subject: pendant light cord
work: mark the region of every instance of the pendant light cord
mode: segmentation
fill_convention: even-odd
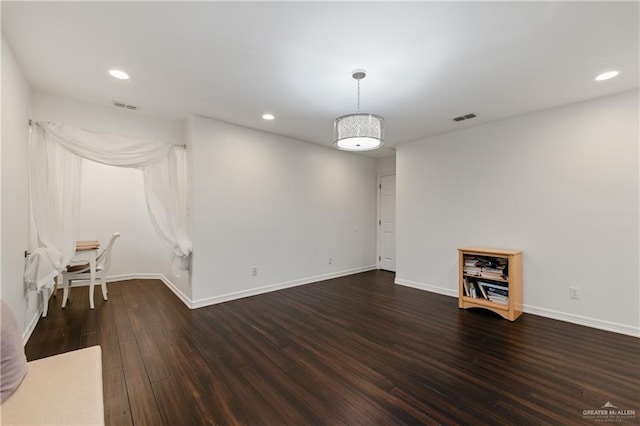
[[[360,110],[360,79],[358,79],[357,82],[357,111],[359,114]]]

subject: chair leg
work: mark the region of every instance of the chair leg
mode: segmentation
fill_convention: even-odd
[[[106,278],[103,273],[103,275],[101,277],[101,286],[103,298],[106,302],[108,299],[106,282]]]
[[[55,298],[57,298],[57,293],[58,287],[62,281],[63,277],[62,273],[59,273],[54,280],[54,283],[52,296]]]
[[[43,310],[42,317],[46,317],[48,312],[49,294],[49,290],[48,288],[44,288],[42,289],[43,301]]]
[[[89,294],[90,304],[90,309],[92,309],[93,310],[95,308],[94,303],[94,292],[95,282],[94,284],[90,284]]]
[[[63,297],[62,308],[64,309],[68,300],[69,293],[71,281],[67,278],[63,278],[63,285],[62,283],[63,291]]]

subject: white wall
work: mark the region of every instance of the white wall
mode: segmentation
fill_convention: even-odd
[[[375,267],[376,168],[374,159],[306,143],[205,118],[192,117],[190,121],[193,185],[194,254],[192,279],[194,303],[199,306],[305,282]],[[258,267],[258,276],[251,276],[251,267]],[[333,263],[327,264],[331,255]]]
[[[457,248],[468,245],[522,249],[524,253],[523,284],[525,311],[631,334],[639,335],[639,129],[638,91],[617,95],[523,116],[400,145],[397,149],[397,282],[457,296]],[[569,286],[580,286],[581,300],[569,299]]]
[[[171,254],[155,231],[150,221],[145,203],[142,171],[135,169],[128,169],[102,165],[84,159],[82,174],[81,210],[79,239],[99,239],[105,246],[113,232],[120,232],[121,236],[114,247],[111,269],[108,276],[125,278],[132,275],[162,274],[189,297],[190,291],[188,274],[184,274],[179,278],[172,276]],[[164,119],[145,115],[141,112],[124,110],[111,106],[96,105],[35,92],[33,102],[33,119],[66,124],[94,131],[120,134],[127,136],[178,144],[183,143],[184,126],[182,121]]]
[[[384,157],[376,159],[376,171],[378,175],[392,174],[396,172],[396,158],[395,154],[393,155]]]
[[[1,239],[1,296],[11,307],[17,318],[20,327],[25,332],[37,313],[38,303],[37,294],[32,292],[27,293],[23,283],[24,251],[28,249],[29,236],[28,205],[28,122],[31,105],[31,89],[8,43],[2,34],[2,60],[1,69],[2,73],[1,148],[1,224],[2,228]]]

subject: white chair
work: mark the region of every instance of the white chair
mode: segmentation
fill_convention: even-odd
[[[101,287],[104,301],[108,300],[106,282],[106,276],[111,264],[111,253],[115,240],[121,235],[116,231],[112,236],[107,246],[96,259],[96,279],[100,278]],[[62,308],[65,308],[70,291],[71,282],[75,280],[90,280],[90,268],[88,263],[67,266],[66,271],[63,271],[63,297]],[[94,310],[94,286],[90,285],[89,294],[90,308]]]

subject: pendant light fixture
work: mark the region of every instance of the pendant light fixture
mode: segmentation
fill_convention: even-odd
[[[360,112],[360,81],[366,77],[366,71],[362,69],[357,69],[352,72],[352,76],[357,82],[357,113],[342,116],[336,119],[334,123],[334,145],[341,150],[352,151],[365,151],[379,149],[384,143],[383,139],[384,123],[384,119],[377,115]]]

